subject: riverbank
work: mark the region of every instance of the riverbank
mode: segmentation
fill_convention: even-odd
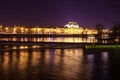
[[[113,49],[120,48],[120,44],[118,45],[114,44],[116,45],[108,45],[110,44],[106,45],[102,44],[103,45],[85,45],[85,48],[88,49],[97,49],[95,48],[100,49],[104,49],[102,48],[109,49]]]

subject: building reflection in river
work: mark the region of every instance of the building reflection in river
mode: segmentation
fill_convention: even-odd
[[[86,79],[84,80],[91,79],[95,80],[98,79],[102,79],[103,80],[108,78],[108,70],[109,66],[108,64],[109,56],[108,52],[104,52],[95,54],[89,53],[84,52],[84,50],[80,48],[75,49],[69,48],[71,49],[62,49],[64,48],[56,49],[32,49],[28,47],[28,49],[27,50],[24,46],[22,49],[8,50],[5,51],[1,50],[0,53],[0,69],[1,73],[0,74],[1,80],[7,80],[8,78],[12,79],[16,78],[20,80],[21,79],[25,80],[30,79],[53,79],[58,80],[56,79],[67,80],[65,79],[73,80]],[[26,49],[23,49],[24,48]]]

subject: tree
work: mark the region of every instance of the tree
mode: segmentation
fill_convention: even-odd
[[[119,40],[120,43],[120,24],[114,24],[111,28],[112,34],[111,32],[110,36],[114,41],[117,37]]]
[[[104,25],[102,24],[96,24],[95,27],[98,32],[97,37],[96,37],[98,40],[98,42],[101,42],[102,35],[103,33]]]

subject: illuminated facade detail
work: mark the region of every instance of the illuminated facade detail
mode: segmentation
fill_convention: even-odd
[[[69,23],[64,26],[64,27],[69,28],[79,28],[79,24],[78,26],[77,22],[69,22]]]
[[[14,34],[84,34],[91,35],[98,34],[98,31],[95,29],[88,29],[80,27],[79,26],[76,22],[69,22],[69,23],[64,26],[65,27],[61,26],[62,27],[56,26],[52,27],[48,26],[44,27],[46,26],[42,27],[44,26],[31,26],[33,27],[25,26],[15,26],[17,25],[12,26],[8,26],[0,27],[0,33],[4,33],[7,34],[5,33]]]
[[[3,32],[2,27],[2,25],[0,25],[0,33]]]

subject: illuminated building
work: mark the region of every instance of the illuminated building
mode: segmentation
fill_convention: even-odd
[[[64,26],[64,27],[71,28],[79,28],[79,24],[78,26],[77,22],[69,22],[69,23]]]
[[[94,29],[90,29],[79,27],[80,26],[76,23],[78,22],[67,22],[69,23],[64,26],[65,27],[59,26],[53,26],[55,27],[47,26],[31,26],[33,27],[27,26],[15,26],[17,25],[11,26],[7,26],[1,27],[0,33],[1,31],[1,33],[5,33],[8,34],[6,33],[13,34],[82,34],[93,35],[98,33],[98,31]]]

